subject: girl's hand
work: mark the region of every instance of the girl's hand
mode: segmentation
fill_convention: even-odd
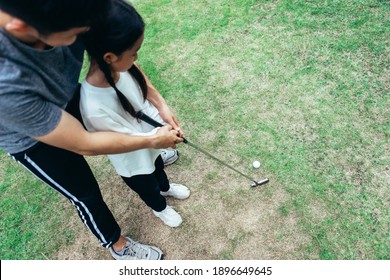
[[[167,123],[172,126],[173,129],[177,131],[178,135],[178,136],[182,138],[184,134],[180,127],[179,123],[176,117],[173,113],[169,107],[169,106],[166,105],[159,108],[159,113],[162,119]]]

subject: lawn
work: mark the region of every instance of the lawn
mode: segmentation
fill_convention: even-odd
[[[180,228],[171,229],[161,224],[144,204],[117,177],[106,157],[88,157],[107,202],[125,233],[141,241],[159,246],[169,259],[390,259],[390,109],[389,61],[390,3],[384,0],[342,0],[320,1],[308,0],[242,1],[198,1],[138,0],[132,2],[146,21],[145,42],[139,53],[139,64],[176,113],[187,138],[253,178],[269,177],[271,183],[251,190],[249,181],[183,144],[178,147],[181,157],[179,161],[166,169],[171,181],[186,184],[193,193],[187,201],[167,201],[182,214],[184,222]],[[62,198],[19,167],[4,152],[0,157],[0,205],[2,216],[0,226],[0,259],[110,259],[109,255],[84,228],[72,207]],[[258,159],[263,166],[253,170],[251,163]]]

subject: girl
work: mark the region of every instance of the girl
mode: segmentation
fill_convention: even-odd
[[[106,21],[99,25],[94,27],[82,37],[91,62],[90,69],[81,87],[80,110],[86,129],[93,131],[113,131],[137,136],[154,135],[157,129],[139,120],[135,116],[136,112],[141,111],[160,122],[164,120],[168,123],[175,122],[179,137],[183,135],[173,114],[163,98],[150,83],[139,67],[134,64],[137,59],[137,52],[140,48],[144,39],[144,23],[141,17],[131,5],[123,1],[115,0]],[[117,172],[129,187],[135,191],[148,206],[152,208],[154,214],[170,227],[176,227],[180,225],[182,220],[179,214],[166,203],[165,196],[172,196],[179,199],[185,199],[191,194],[188,188],[180,184],[169,183],[167,176],[163,169],[164,165],[159,149],[143,149],[137,151],[109,156]]]

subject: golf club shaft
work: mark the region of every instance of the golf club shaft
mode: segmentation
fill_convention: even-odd
[[[221,164],[236,172],[250,180],[256,183],[258,182],[256,181],[250,177],[248,175],[244,174],[238,170],[226,163],[214,156],[198,146],[187,140],[185,143],[199,151],[206,155],[215,160]]]
[[[257,185],[257,181],[248,176],[249,175],[244,174],[238,170],[226,163],[214,156],[198,146],[189,141],[183,137],[183,142],[194,148],[204,154],[215,160],[221,164],[238,173],[248,179],[256,183]],[[162,127],[163,125],[140,111],[139,111],[136,116],[140,119],[151,125],[155,127]]]

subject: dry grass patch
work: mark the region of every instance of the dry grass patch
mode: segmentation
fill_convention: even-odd
[[[210,160],[189,147],[181,146],[181,160],[166,169],[171,181],[186,184],[192,191],[191,197],[183,202],[168,198],[168,204],[172,205],[182,215],[184,222],[179,228],[172,229],[164,225],[138,197],[135,193],[128,188],[115,173],[105,157],[92,157],[88,159],[100,184],[103,195],[124,233],[141,242],[155,245],[163,249],[166,255],[166,259],[186,259],[190,260],[213,259],[283,259],[288,255],[291,259],[309,257],[303,248],[309,237],[296,226],[299,221],[294,215],[283,216],[276,209],[289,199],[289,194],[279,187],[277,182],[272,182],[267,186],[250,189],[248,180],[237,175]],[[74,227],[79,233],[73,244],[62,248],[53,258],[58,259],[111,259],[109,252],[99,246],[96,239],[86,230],[75,215],[73,223],[68,227]]]

